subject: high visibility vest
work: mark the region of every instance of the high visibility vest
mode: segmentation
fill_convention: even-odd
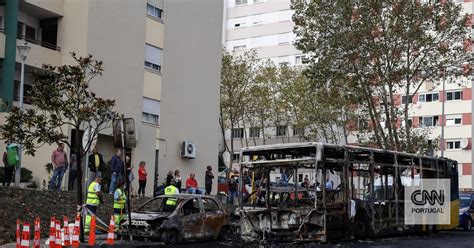
[[[101,203],[100,202],[99,198],[94,189],[94,188],[97,183],[97,182],[94,181],[89,185],[87,193],[87,197],[86,204],[91,205],[97,206]]]
[[[124,209],[126,201],[126,196],[124,192],[119,188],[115,190],[118,191],[119,196],[117,200],[114,199],[114,203],[113,208],[116,209]]]
[[[169,185],[169,186],[165,188],[165,195],[168,195],[175,194],[175,193],[177,189],[174,185]],[[175,198],[168,198],[166,202],[166,206],[167,205],[175,206],[177,201],[177,199]]]

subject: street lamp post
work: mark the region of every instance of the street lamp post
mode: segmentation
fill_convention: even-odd
[[[441,129],[441,157],[444,157],[444,152],[446,148],[446,143],[444,139],[444,128],[446,124],[445,111],[445,103],[447,99],[446,98],[447,95],[445,91],[446,75],[447,73],[446,68],[444,68],[443,75],[442,93],[443,98],[442,105],[442,110],[441,119],[442,117],[441,124],[442,122]]]
[[[20,120],[20,131],[22,128],[22,118],[23,109],[24,87],[24,73],[25,75],[24,67],[27,56],[28,53],[31,48],[26,42],[22,45],[18,45],[17,47],[21,61],[21,74],[20,87],[19,98],[20,96],[19,102],[19,106],[21,115]],[[15,178],[15,186],[19,188],[21,176],[22,151],[22,146],[20,141],[18,152],[19,162],[19,164],[17,168],[16,167]]]

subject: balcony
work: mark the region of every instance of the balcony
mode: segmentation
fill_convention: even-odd
[[[17,39],[20,40],[25,41],[31,44],[35,44],[43,47],[57,51],[61,51],[61,49],[59,46],[49,43],[45,41],[38,40],[30,36],[25,35],[21,34],[17,34]],[[4,29],[0,29],[0,33],[4,33]]]
[[[34,67],[39,68],[44,64],[48,64],[56,66],[61,66],[61,52],[55,49],[51,49],[32,42],[28,39],[20,40],[22,39],[17,39],[17,44],[23,44],[26,40],[31,47],[28,57],[26,61],[26,65]],[[0,32],[0,58],[4,58],[5,40],[5,34],[2,32]],[[16,62],[20,64],[20,58],[17,52],[16,58]]]

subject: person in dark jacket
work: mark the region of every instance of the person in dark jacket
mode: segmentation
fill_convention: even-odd
[[[122,173],[124,169],[124,165],[123,161],[121,157],[122,153],[122,149],[118,149],[116,154],[112,156],[111,161],[111,180],[109,190],[109,194],[113,194],[115,189],[116,184],[121,178]]]
[[[105,165],[102,154],[99,153],[98,148],[99,147],[94,147],[93,150],[92,154],[89,155],[88,162],[88,166],[90,170],[90,182],[92,182],[98,176],[102,177],[102,173],[105,169]]]
[[[212,172],[212,168],[211,166],[207,166],[207,170],[205,174],[205,185],[206,195],[210,195],[212,189],[212,185],[214,176]]]

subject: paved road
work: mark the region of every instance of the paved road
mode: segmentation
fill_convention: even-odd
[[[309,247],[379,247],[387,248],[398,247],[434,248],[441,247],[465,247],[474,248],[474,231],[466,232],[459,230],[454,231],[444,232],[431,235],[405,236],[401,236],[393,238],[384,238],[365,241],[356,241],[326,244],[322,245],[312,244],[275,244],[266,246],[270,248]],[[202,242],[200,243],[190,243],[176,246],[182,248],[199,248],[228,247],[236,248],[241,247],[249,248],[264,247],[254,244],[229,243],[209,242]]]
[[[355,241],[324,244],[325,245],[308,243],[302,244],[296,244],[292,243],[282,244],[272,244],[265,247],[269,248],[290,248],[323,247],[340,247],[344,248],[349,247],[379,247],[383,248],[402,247],[430,248],[447,247],[452,248],[450,247],[474,248],[474,231],[468,232],[457,230],[458,231],[441,232],[437,234],[431,235],[405,236],[401,236],[393,238],[384,238],[365,241]],[[264,247],[257,244],[245,244],[237,242],[230,243],[218,242],[194,242],[175,246],[179,248],[212,248],[216,247],[239,248],[262,248]],[[123,247],[144,247],[149,246],[158,247],[158,244],[148,243],[137,243],[131,245],[127,242],[124,243],[129,244]],[[103,243],[106,235],[98,235],[98,244]],[[0,246],[2,248],[15,248],[15,243]],[[44,239],[42,243],[44,245]]]

